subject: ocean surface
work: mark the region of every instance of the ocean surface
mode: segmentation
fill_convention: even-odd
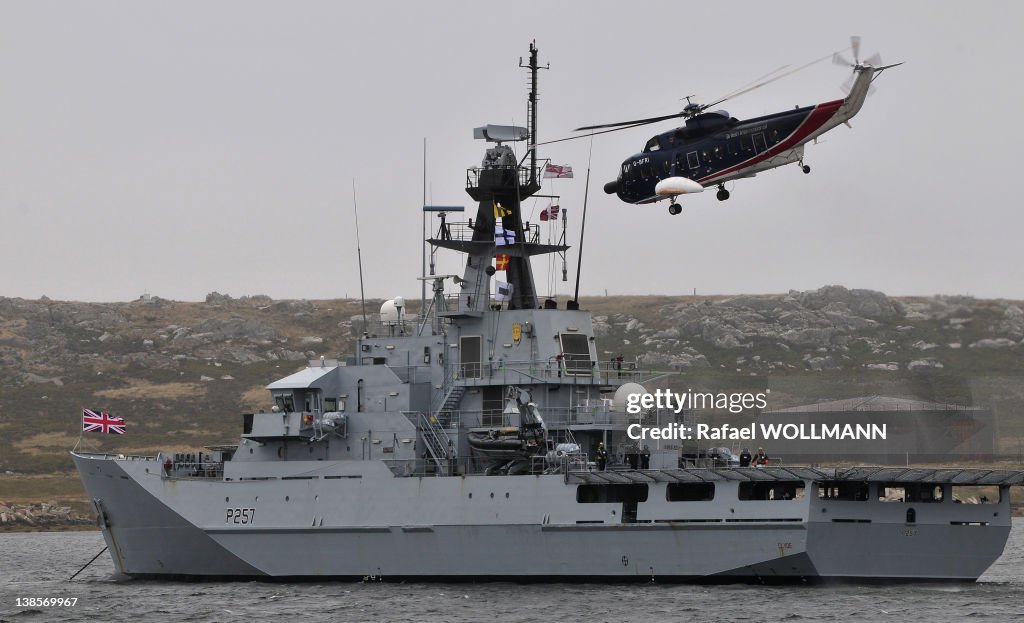
[[[0,621],[182,622],[329,622],[340,621],[481,622],[491,623],[580,621],[586,623],[693,621],[714,623],[796,621],[879,621],[940,623],[966,621],[1024,621],[1024,520],[1016,520],[1006,550],[992,568],[976,584],[858,584],[778,586],[733,585],[715,586],[692,585],[484,584],[275,583],[253,582],[183,583],[112,579],[113,566],[106,552],[73,581],[67,579],[105,546],[99,532],[0,534]],[[17,599],[38,598],[78,598],[74,607],[17,606]]]

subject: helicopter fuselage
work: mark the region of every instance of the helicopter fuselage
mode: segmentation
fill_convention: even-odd
[[[759,172],[794,162],[802,162],[804,145],[834,127],[849,120],[860,110],[874,72],[871,67],[863,67],[860,71],[847,98],[740,121],[722,111],[699,114],[687,120],[686,125],[652,137],[641,152],[623,161],[616,180],[605,185],[605,191],[629,203],[640,204],[651,203],[676,196],[661,189],[680,186],[658,183],[675,178],[686,178],[701,186],[691,184],[688,192],[755,175]]]

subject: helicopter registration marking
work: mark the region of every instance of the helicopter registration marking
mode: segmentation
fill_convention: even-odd
[[[638,166],[642,164],[648,163],[651,159],[649,157],[645,157],[632,162],[633,166]]]
[[[767,124],[764,124],[751,128],[731,133],[726,134],[726,139],[729,139],[745,135],[756,132],[762,131],[767,129],[768,125]]]

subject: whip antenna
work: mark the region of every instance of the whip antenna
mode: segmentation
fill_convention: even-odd
[[[363,320],[364,324],[364,331],[368,327],[366,313],[363,275],[361,259],[361,250],[359,232],[357,203],[356,198],[355,182],[354,178],[352,183],[353,195],[353,207],[355,218],[355,225],[357,244],[357,255],[360,284],[360,294]]]

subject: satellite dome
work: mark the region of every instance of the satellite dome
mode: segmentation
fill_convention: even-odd
[[[381,306],[380,311],[380,321],[383,323],[396,323],[399,319],[399,313],[398,308],[394,299],[386,300]]]
[[[613,399],[613,406],[616,411],[620,410],[624,411],[630,395],[635,394],[645,394],[649,393],[644,386],[638,383],[630,382],[622,385],[616,390]]]

